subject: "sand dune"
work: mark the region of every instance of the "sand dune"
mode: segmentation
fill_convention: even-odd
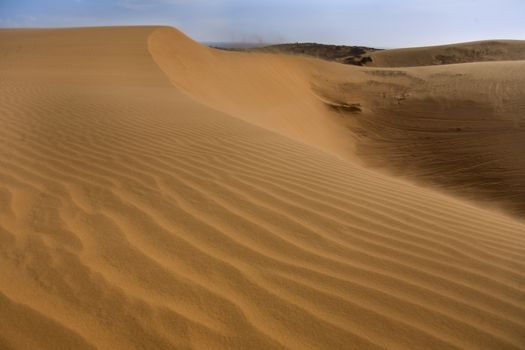
[[[525,342],[525,225],[519,220],[368,169],[351,160],[373,161],[375,152],[363,153],[362,145],[374,139],[361,132],[363,115],[373,112],[368,78],[395,71],[362,69],[302,58],[258,55],[216,52],[199,46],[173,29],[154,26],[47,30],[0,30],[0,348],[13,349],[180,349],[523,349]],[[354,90],[339,89],[342,80],[359,87]],[[502,88],[514,102],[516,88]],[[365,130],[383,138],[380,126]],[[409,74],[421,76],[435,72],[423,70]],[[349,106],[358,95],[360,106]],[[387,95],[383,106],[396,98]],[[440,85],[438,77],[427,84]],[[507,66],[511,75],[518,67]]]
[[[384,50],[368,53],[364,56],[372,58],[366,65],[380,67],[404,67],[438,65],[490,61],[500,61],[525,60],[525,40],[488,40],[456,44],[435,46]]]
[[[425,185],[431,185],[470,200],[482,200],[484,204],[525,218],[525,159],[520,155],[525,147],[525,88],[525,61],[495,62],[401,69],[366,69],[304,58],[213,50],[199,45],[175,30],[166,28],[157,30],[149,38],[150,49],[155,60],[177,87],[198,101],[226,113],[353,161],[400,176]]]

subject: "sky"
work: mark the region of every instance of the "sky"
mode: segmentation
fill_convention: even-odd
[[[199,42],[262,42],[267,43],[290,42],[313,42],[369,46],[385,48],[431,45],[489,39],[525,39],[525,0],[326,0],[322,1],[300,0],[83,0],[0,0],[0,27],[66,27],[108,25],[140,25],[146,24],[175,26]]]

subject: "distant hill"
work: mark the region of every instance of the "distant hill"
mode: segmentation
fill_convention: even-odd
[[[491,61],[500,61],[525,60],[525,40],[489,40],[447,45],[422,47],[385,50],[367,54],[367,65],[379,67],[398,67],[421,66],[450,64],[476,62]]]
[[[335,61],[346,64],[350,64],[362,66],[367,64],[370,60],[368,54],[381,50],[374,48],[359,46],[333,45],[329,45],[314,43],[287,43],[285,44],[280,44],[257,47],[254,45],[241,47],[240,45],[232,46],[218,45],[213,47],[226,50],[258,52],[281,53],[297,55],[305,55],[331,61]]]
[[[482,41],[436,46],[395,49],[384,50],[375,48],[360,46],[329,45],[314,43],[291,43],[262,46],[255,44],[229,44],[229,46],[221,44],[210,46],[224,50],[258,52],[283,53],[297,55],[304,55],[351,65],[381,67],[399,67],[422,66],[477,62],[492,61],[500,61],[525,60],[525,40],[488,40]]]

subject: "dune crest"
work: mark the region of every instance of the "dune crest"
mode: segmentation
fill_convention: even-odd
[[[158,28],[149,37],[149,49],[155,61],[176,87],[199,102],[238,118],[293,139],[319,148],[347,159],[351,158],[356,162],[354,139],[349,137],[349,130],[338,122],[338,117],[323,104],[312,90],[312,76],[323,73],[324,63],[314,60],[270,54],[230,52],[209,48],[199,44],[173,28]]]
[[[263,115],[240,116],[252,108],[205,89],[197,94],[190,80],[200,78],[209,84],[230,74],[204,77],[190,68],[213,53],[193,44],[175,30],[158,27],[113,27],[51,30],[0,30],[0,327],[0,348],[212,349],[522,349],[525,343],[525,225],[512,218],[479,208],[419,186],[410,185],[337,157],[313,133],[314,126],[339,112],[320,98],[316,103],[298,77],[306,73],[291,71],[290,85],[276,86],[269,103],[293,87],[304,93],[305,104],[328,110],[301,131],[298,114],[281,123],[278,116],[283,110],[268,107],[269,125]],[[189,70],[175,85],[169,60],[179,58],[178,66]],[[258,79],[233,91],[247,97],[258,89]],[[276,76],[288,70],[275,61],[261,71],[277,69]],[[345,124],[325,127],[334,136]],[[330,64],[324,74],[337,74],[339,66]],[[314,61],[300,59],[301,64],[321,67]],[[262,80],[261,92],[272,85]]]

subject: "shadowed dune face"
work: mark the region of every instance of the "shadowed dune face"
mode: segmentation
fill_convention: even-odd
[[[373,52],[364,56],[372,58],[366,65],[377,67],[405,67],[424,66],[453,64],[475,62],[525,60],[525,41],[521,40],[492,40],[490,41],[483,41],[457,44],[436,46],[386,50]]]
[[[367,165],[382,168],[403,177],[442,188],[467,198],[491,203],[518,217],[525,218],[525,160],[522,155],[525,145],[525,61],[518,62],[476,63],[465,65],[398,70],[366,70],[367,78],[350,82],[343,79],[321,91],[346,105],[359,104],[361,112],[340,110],[340,118],[357,134],[357,153]]]
[[[525,343],[525,225],[515,220],[365,169],[323,150],[307,132],[286,137],[291,122],[277,132],[259,115],[240,119],[217,109],[235,104],[231,101],[208,103],[199,95],[189,98],[190,85],[172,84],[175,70],[167,72],[163,48],[180,55],[178,67],[190,67],[202,57],[183,36],[172,29],[147,27],[46,30],[0,30],[0,347],[8,349],[46,348],[153,349],[521,349]],[[343,72],[352,72],[354,78],[363,82],[367,73],[304,62],[313,77],[323,71],[335,85]],[[328,110],[322,117],[340,118],[336,105],[329,108],[319,98],[319,107]],[[174,35],[165,42],[157,40],[168,31]],[[248,102],[235,112],[250,112]],[[363,102],[360,108],[364,114],[370,106]],[[191,84],[191,75],[181,81]],[[346,123],[336,124],[346,131]]]

